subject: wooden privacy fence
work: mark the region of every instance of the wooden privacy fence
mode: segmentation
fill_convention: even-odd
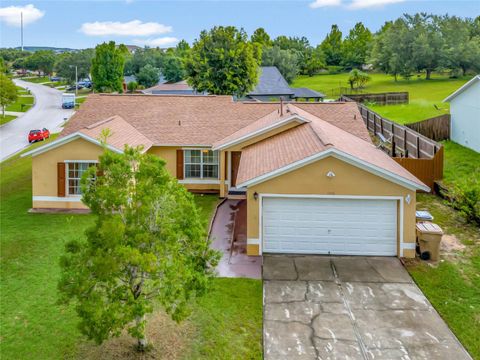
[[[446,140],[450,139],[450,114],[445,114],[435,117],[431,118],[418,122],[414,123],[406,124],[407,127],[433,140],[437,141]]]
[[[383,105],[400,104],[409,103],[409,92],[384,92],[386,93],[354,94],[349,94],[348,97],[352,100],[360,103],[367,102],[375,102],[376,104]]]
[[[408,170],[433,190],[435,181],[443,179],[443,160],[444,154],[442,145],[407,127],[393,122],[383,117],[359,103],[357,103],[360,112],[368,130],[372,132],[375,136],[381,135],[392,146],[388,150],[392,158]],[[340,101],[353,101],[350,97],[342,96]]]

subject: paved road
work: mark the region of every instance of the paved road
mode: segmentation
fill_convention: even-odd
[[[51,133],[56,133],[61,131],[61,124],[73,114],[73,110],[65,110],[61,108],[61,91],[46,86],[15,79],[14,82],[19,86],[26,87],[30,89],[35,98],[35,105],[22,116],[0,127],[0,162],[29,145],[27,139],[28,132],[32,129],[40,129],[45,127],[51,131]]]

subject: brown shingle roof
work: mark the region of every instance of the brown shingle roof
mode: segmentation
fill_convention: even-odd
[[[279,109],[279,103],[236,102],[229,96],[186,96],[154,95],[113,95],[95,94],[89,96],[85,102],[68,123],[61,135],[65,136],[92,124],[115,115],[119,115],[132,126],[152,141],[153,145],[204,145],[209,146],[267,115]],[[296,103],[295,107],[305,110],[369,142],[370,137],[355,103]]]
[[[307,158],[328,149],[333,148],[353,157],[390,172],[402,178],[422,186],[426,186],[422,182],[382,151],[376,148],[370,141],[366,141],[317,117],[309,116],[311,121],[249,146],[243,149],[237,179],[238,185]]]
[[[109,135],[107,138],[107,144],[112,146],[122,151],[127,144],[133,147],[144,146],[143,151],[147,150],[152,146],[152,142],[145,136],[128,123],[122,118],[117,115],[90,125],[78,131],[96,140],[101,140],[103,131],[107,129],[109,130]]]

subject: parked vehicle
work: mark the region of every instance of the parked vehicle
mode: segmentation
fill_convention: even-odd
[[[50,137],[50,133],[48,129],[44,128],[41,130],[30,130],[29,134],[28,135],[28,142],[30,143],[38,141],[44,141],[44,140],[49,138]]]
[[[50,81],[54,82],[58,82],[61,81],[61,78],[56,76],[52,76],[51,78],[50,76]]]
[[[75,106],[75,94],[69,93],[63,93],[62,96],[62,108],[65,109],[73,109]]]
[[[85,87],[82,85],[80,85],[80,82],[77,86],[77,87],[75,85],[72,85],[66,88],[68,89],[65,90],[70,91],[75,91],[76,89],[77,88],[79,90],[83,89]]]
[[[83,87],[86,88],[91,88],[92,86],[92,85],[91,81],[87,80],[82,81],[78,82],[78,85]]]

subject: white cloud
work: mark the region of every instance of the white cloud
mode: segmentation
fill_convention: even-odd
[[[159,37],[161,38],[140,39],[134,39],[133,42],[138,45],[144,46],[155,47],[165,47],[170,46],[175,44],[179,41],[177,38],[173,37]]]
[[[139,20],[133,20],[128,22],[111,22],[113,21],[85,23],[81,25],[80,31],[89,36],[112,36],[116,35],[121,36],[148,36],[167,33],[172,31],[173,27],[154,22],[143,22]]]
[[[6,23],[7,25],[19,27],[21,26],[21,13],[23,13],[23,20],[24,26],[34,22],[38,20],[44,16],[45,12],[36,8],[33,4],[23,6],[11,6],[0,8],[0,21]]]
[[[385,5],[403,2],[406,0],[352,0],[351,4],[348,7],[351,9],[361,9],[373,7],[381,7]]]
[[[341,5],[341,0],[316,0],[308,5],[312,8],[318,8],[332,6],[337,6]]]

